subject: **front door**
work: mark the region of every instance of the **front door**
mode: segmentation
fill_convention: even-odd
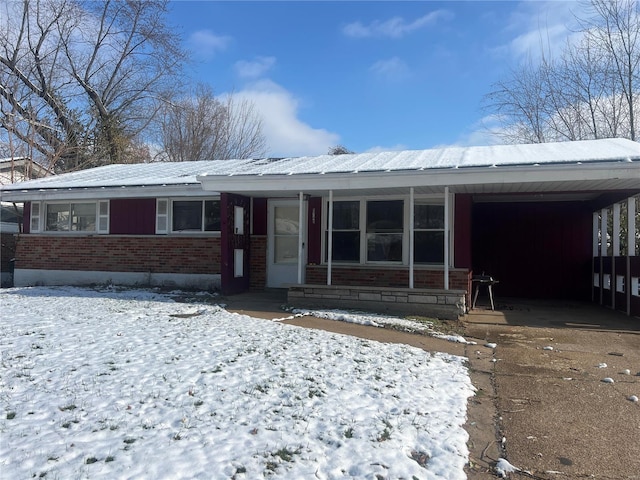
[[[305,215],[301,227],[299,216],[299,200],[270,200],[269,204],[268,225],[268,234],[267,287],[274,288],[281,288],[288,284],[298,284],[299,250],[299,236],[302,235],[303,243],[302,259],[306,258],[305,246],[306,242]],[[303,202],[303,215],[307,203]],[[304,268],[302,274],[302,282],[304,282]]]

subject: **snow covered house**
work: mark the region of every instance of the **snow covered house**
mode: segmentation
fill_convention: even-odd
[[[101,283],[169,285],[219,289],[228,294],[270,288],[289,288],[289,302],[312,306],[325,305],[423,313],[455,318],[469,307],[473,276],[484,273],[498,279],[498,297],[553,298],[591,300],[636,316],[640,314],[639,200],[640,192],[640,144],[623,138],[559,143],[469,147],[292,158],[113,165],[2,187],[2,201],[25,202],[25,224],[17,242],[15,285]]]

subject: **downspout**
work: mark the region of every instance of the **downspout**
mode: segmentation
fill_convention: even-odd
[[[330,286],[332,282],[332,248],[333,218],[333,190],[330,190],[329,193],[328,216],[328,228],[327,251],[327,285]]]
[[[409,288],[412,289],[414,288],[414,223],[414,187],[410,187],[410,192],[409,217]]]
[[[444,196],[444,263],[444,289],[449,291],[449,222],[449,187],[445,185]]]
[[[304,212],[303,208],[304,204],[303,199],[303,193],[302,190],[299,194],[299,220],[298,247],[298,284],[302,284],[303,271],[304,265],[303,266],[304,252]]]

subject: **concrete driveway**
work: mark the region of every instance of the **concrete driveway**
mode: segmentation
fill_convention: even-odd
[[[497,301],[495,312],[480,306],[465,317],[462,323],[467,339],[476,341],[477,345],[461,345],[420,335],[308,317],[294,319],[286,322],[382,341],[407,343],[427,350],[443,351],[469,357],[471,378],[479,392],[469,401],[467,429],[469,435],[470,463],[467,476],[472,480],[496,478],[494,464],[501,456],[523,471],[508,474],[510,478],[559,479],[640,479],[640,403],[628,400],[633,395],[640,397],[640,320],[593,305],[570,302]],[[286,302],[286,295],[279,292],[236,295],[227,299],[229,310],[262,318],[280,318],[288,316],[281,308]],[[604,383],[605,378],[611,379],[614,383]],[[484,346],[495,342],[496,348]]]
[[[491,358],[475,358],[476,367],[489,361],[493,366],[493,381],[497,414],[496,428],[499,441],[497,453],[493,447],[487,450],[504,456],[511,464],[529,473],[511,474],[511,478],[561,478],[640,479],[640,403],[629,400],[632,395],[640,398],[640,320],[590,304],[567,302],[540,302],[510,301],[498,303],[496,312],[482,308],[472,311],[465,319],[466,336],[497,344]]]

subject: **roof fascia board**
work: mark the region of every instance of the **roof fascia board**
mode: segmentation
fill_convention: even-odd
[[[70,188],[25,190],[7,190],[1,192],[2,201],[18,202],[31,201],[81,200],[86,200],[128,198],[187,197],[202,197],[216,195],[220,193],[211,191],[203,191],[199,184],[185,185],[149,186],[125,187]]]
[[[580,164],[544,166],[544,165],[508,167],[492,167],[412,170],[397,172],[371,172],[281,175],[249,175],[227,176],[205,175],[197,177],[205,190],[231,191],[237,192],[248,191],[275,191],[340,190],[371,188],[373,183],[381,189],[385,188],[492,184],[524,184],[542,182],[577,181],[590,181],[623,178],[636,178],[640,181],[640,162],[620,162],[592,165]]]

